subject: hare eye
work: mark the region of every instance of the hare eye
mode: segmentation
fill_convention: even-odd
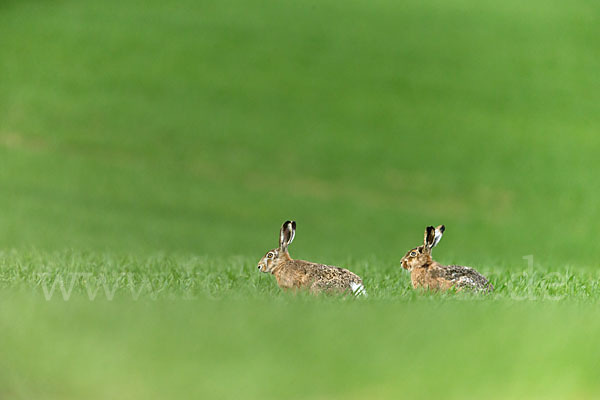
[[[411,258],[412,257],[414,257],[418,254],[414,251],[410,253]]]
[[[270,252],[268,255],[268,258],[272,258],[273,256],[272,252],[271,254]]]

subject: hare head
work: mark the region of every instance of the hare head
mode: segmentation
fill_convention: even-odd
[[[292,259],[291,258],[288,251],[288,247],[295,237],[296,223],[295,221],[287,221],[283,223],[280,231],[279,242],[279,247],[268,251],[261,259],[258,264],[258,269],[262,272],[267,273],[271,273],[275,267],[283,261]]]
[[[425,231],[424,240],[424,244],[408,251],[401,261],[402,267],[410,271],[415,268],[430,264],[433,261],[432,256],[432,250],[439,242],[445,230],[445,225],[441,225],[436,228],[432,226],[428,226]]]

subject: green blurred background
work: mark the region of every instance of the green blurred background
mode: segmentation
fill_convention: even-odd
[[[271,280],[254,272],[255,262],[277,242],[279,225],[288,218],[299,222],[291,256],[355,267],[376,292],[409,294],[408,277],[399,270],[398,260],[408,249],[420,243],[425,225],[445,223],[448,232],[436,253],[442,262],[473,265],[492,275],[501,293],[510,273],[526,268],[523,256],[533,254],[537,264],[549,269],[571,268],[596,274],[598,246],[595,234],[598,219],[600,127],[600,4],[594,1],[332,0],[282,1],[0,0],[0,211],[1,287],[37,285],[22,277],[48,263],[73,270],[131,266],[116,255],[146,258],[158,254],[205,258],[199,272],[211,267],[215,284],[210,294],[241,292],[241,303],[206,300],[159,303],[48,303],[26,295],[2,296],[0,327],[8,338],[0,368],[1,397],[30,398],[166,398],[173,388],[178,397],[230,398],[243,393],[252,398],[357,398],[410,396],[592,398],[600,389],[588,371],[599,366],[584,341],[600,334],[593,308],[520,308],[512,313],[513,302],[484,306],[477,302],[394,297],[360,305],[281,298]],[[480,381],[469,392],[461,378],[428,379],[432,370],[455,370]],[[297,379],[309,382],[316,362],[327,358],[316,387],[285,391]],[[581,276],[579,297],[598,299],[597,282]],[[290,344],[274,333],[281,329],[299,346],[289,354],[299,365],[277,355]],[[167,275],[186,262],[176,258],[165,271]],[[225,350],[231,349],[223,368],[214,370]],[[541,343],[533,344],[558,327],[565,328]],[[495,367],[486,370],[478,356],[487,357]],[[554,383],[554,387],[528,386],[530,381]],[[268,379],[276,370],[284,375],[276,384]],[[449,339],[461,354],[447,353]],[[242,377],[233,386],[227,373]],[[268,299],[258,300],[251,294],[257,290]],[[547,365],[525,371],[522,365]]]
[[[412,245],[420,242],[425,224],[447,224],[445,247],[458,250],[466,263],[483,254],[509,259],[528,254],[563,262],[593,263],[598,249],[594,236],[599,186],[600,58],[596,2],[444,1],[320,1],[287,2],[190,1],[164,2],[127,0],[97,2],[65,0],[4,2],[0,15],[0,150],[1,154],[0,241],[3,247],[84,248],[143,252],[161,250],[214,254],[257,254],[276,244],[278,226],[286,219],[298,220],[297,249],[305,256],[347,257],[374,254],[397,259]]]

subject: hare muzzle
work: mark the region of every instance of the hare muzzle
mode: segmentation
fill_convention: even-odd
[[[400,262],[401,262],[401,267],[408,270],[409,268],[408,262],[407,262],[406,258],[402,258]]]

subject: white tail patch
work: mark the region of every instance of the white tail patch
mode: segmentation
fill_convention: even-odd
[[[350,283],[350,286],[353,294],[358,297],[359,296],[361,296],[368,297],[367,293],[364,287],[364,285],[356,283]]]

